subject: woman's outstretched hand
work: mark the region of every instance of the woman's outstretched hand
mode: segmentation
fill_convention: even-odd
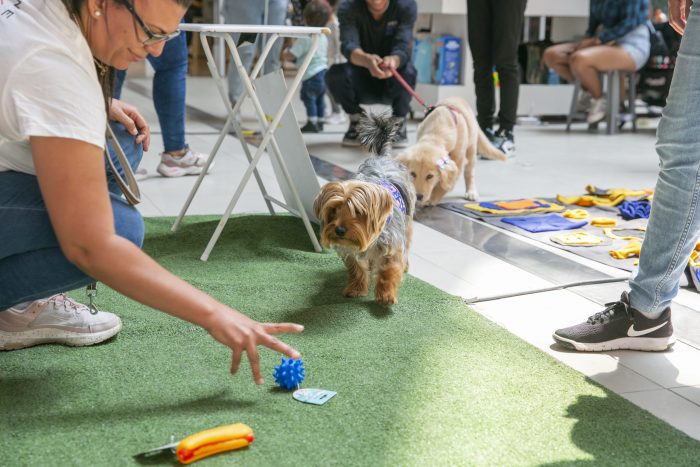
[[[274,335],[285,333],[300,333],[305,328],[301,325],[292,323],[260,323],[232,309],[225,309],[215,315],[215,322],[204,327],[215,339],[233,350],[231,373],[236,374],[239,368],[243,352],[246,352],[252,371],[255,384],[263,384],[264,380],[261,373],[257,346],[263,345],[296,360],[302,356],[297,350],[277,339]]]

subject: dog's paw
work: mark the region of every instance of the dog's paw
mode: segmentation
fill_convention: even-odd
[[[478,193],[476,189],[472,189],[468,191],[467,191],[465,195],[465,198],[470,201],[476,201],[478,198]]]
[[[344,289],[343,293],[345,297],[354,298],[360,297],[364,297],[368,295],[368,290],[366,289],[359,289],[355,287],[349,286],[348,286]]]
[[[398,300],[394,292],[388,291],[383,292],[377,291],[375,295],[376,302],[382,305],[393,305],[398,304]]]

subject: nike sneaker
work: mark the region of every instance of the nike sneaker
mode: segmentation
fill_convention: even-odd
[[[650,319],[640,312],[630,306],[628,292],[623,292],[619,301],[606,304],[606,308],[588,318],[586,322],[570,327],[555,331],[553,337],[556,342],[567,348],[579,351],[598,351],[621,350],[661,351],[665,350],[675,343],[671,318],[671,308],[667,308],[657,319]]]

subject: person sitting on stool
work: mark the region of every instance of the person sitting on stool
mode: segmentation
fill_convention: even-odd
[[[589,26],[584,39],[576,43],[572,42],[555,45],[546,49],[543,56],[544,63],[568,82],[580,81],[583,91],[576,106],[581,110],[588,108],[587,120],[590,125],[603,120],[607,113],[607,102],[603,95],[602,85],[599,74],[606,71],[616,70],[635,71],[643,67],[649,58],[650,48],[650,34],[647,24],[648,0],[592,0],[590,4]]]
[[[417,14],[416,0],[347,0],[340,4],[337,14],[340,26],[341,51],[349,62],[331,66],[326,75],[327,86],[334,99],[339,103],[350,118],[349,127],[343,138],[343,146],[360,146],[356,125],[364,112],[359,104],[390,104],[394,116],[403,120],[394,147],[403,147],[407,146],[406,127],[406,117],[410,110],[411,95],[396,79],[392,79],[391,67],[395,68],[412,88],[416,84],[416,71],[411,62],[411,52],[413,40],[413,30]]]

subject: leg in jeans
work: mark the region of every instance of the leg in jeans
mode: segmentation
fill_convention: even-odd
[[[657,152],[660,158],[660,172],[652,205],[652,210],[642,248],[638,273],[631,283],[630,305],[642,312],[657,314],[668,306],[677,293],[680,279],[700,232],[700,133],[696,117],[700,111],[700,86],[696,78],[700,72],[700,14],[692,9],[682,42],[667,103],[657,133]]]
[[[265,2],[256,0],[225,0],[223,7],[223,13],[227,23],[234,24],[264,24]],[[268,9],[268,25],[283,25],[286,18],[287,0],[269,0]],[[243,85],[233,60],[231,60],[228,70],[229,96],[231,102],[236,102],[243,91]],[[280,69],[280,54],[283,40],[278,39],[268,55],[263,68],[264,74]],[[257,46],[246,46],[238,49],[245,70],[249,73],[254,53],[262,46],[263,38],[259,36],[256,41]],[[234,44],[238,39],[238,35],[233,35]]]
[[[326,72],[327,71],[323,70],[313,77],[316,84],[315,96],[316,100],[316,114],[320,122],[324,118],[325,112],[325,100],[324,98],[327,90],[325,83],[325,76]]]
[[[311,120],[317,116],[317,108],[316,104],[317,102],[316,97],[313,91],[313,87],[311,82],[313,77],[302,82],[301,87],[300,93],[300,97],[305,107],[307,114],[307,119]]]
[[[482,129],[492,128],[495,120],[495,88],[493,80],[493,71],[494,61],[492,47],[497,35],[501,33],[500,28],[497,33],[492,30],[494,12],[492,4],[493,0],[467,0],[468,39],[474,67],[474,79],[476,95],[477,121]]]
[[[179,151],[186,147],[185,136],[185,113],[186,79],[188,64],[188,53],[185,34],[181,35],[166,43],[160,57],[154,57],[149,55],[148,59],[155,71],[153,83],[153,94],[154,104],[161,128],[165,152]],[[120,70],[116,73],[113,97],[120,99],[126,74],[126,70]]]
[[[188,64],[188,52],[185,35],[181,34],[172,40],[167,42],[162,53],[159,57],[148,56],[148,58],[155,71],[153,82],[153,98],[155,108],[161,128],[165,152],[174,152],[184,149],[186,145],[185,137],[186,79]]]
[[[43,298],[87,285],[93,281],[66,259],[60,249],[48,216],[35,176],[16,172],[0,172],[0,310],[4,310],[22,302]],[[138,211],[124,200],[116,191],[110,194],[117,234],[141,246],[144,234],[143,221]],[[135,169],[141,156],[140,145],[137,152],[127,149],[136,145],[125,147],[126,154]],[[135,139],[122,129],[119,139]]]
[[[498,14],[491,17],[492,30],[499,32],[492,36],[494,40],[493,47],[493,62],[499,75],[500,87],[500,107],[498,117],[500,128],[512,131],[516,121],[520,78],[517,52],[522,32],[526,0],[496,0],[495,7]]]

